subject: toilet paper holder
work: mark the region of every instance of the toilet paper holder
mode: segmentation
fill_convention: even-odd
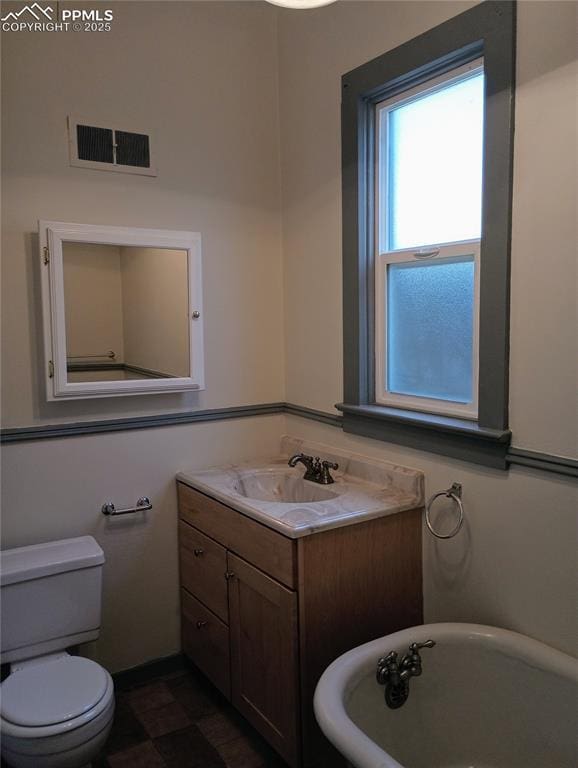
[[[149,498],[144,496],[137,500],[136,505],[133,507],[121,509],[116,509],[114,503],[110,502],[103,504],[101,511],[104,516],[116,516],[135,513],[138,512],[143,512],[152,509],[152,504]]]

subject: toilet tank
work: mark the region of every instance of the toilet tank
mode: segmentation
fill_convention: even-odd
[[[0,659],[2,663],[18,661],[62,650],[68,647],[96,639],[99,635],[101,616],[102,570],[104,562],[104,553],[95,540],[88,536],[51,542],[2,551],[0,555],[1,621],[0,646]]]

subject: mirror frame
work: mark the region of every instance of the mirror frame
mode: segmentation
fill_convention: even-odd
[[[204,365],[202,287],[201,234],[196,232],[95,225],[39,220],[39,234],[46,393],[49,401],[71,399],[114,397],[139,394],[165,393],[204,389]],[[63,242],[71,242],[107,245],[161,248],[187,251],[188,273],[189,359],[190,366],[189,377],[118,381],[68,382],[67,371],[63,263],[62,248]]]

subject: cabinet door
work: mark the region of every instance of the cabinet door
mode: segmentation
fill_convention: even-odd
[[[232,702],[292,766],[297,765],[299,756],[298,733],[298,652],[297,595],[254,567],[228,552],[228,570],[233,574],[229,581],[229,604],[231,655],[231,680]]]

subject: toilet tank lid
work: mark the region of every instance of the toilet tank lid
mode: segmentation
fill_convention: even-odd
[[[102,565],[105,560],[103,551],[92,536],[81,537],[49,542],[7,550],[0,552],[0,584],[3,586],[35,579],[54,574]]]

